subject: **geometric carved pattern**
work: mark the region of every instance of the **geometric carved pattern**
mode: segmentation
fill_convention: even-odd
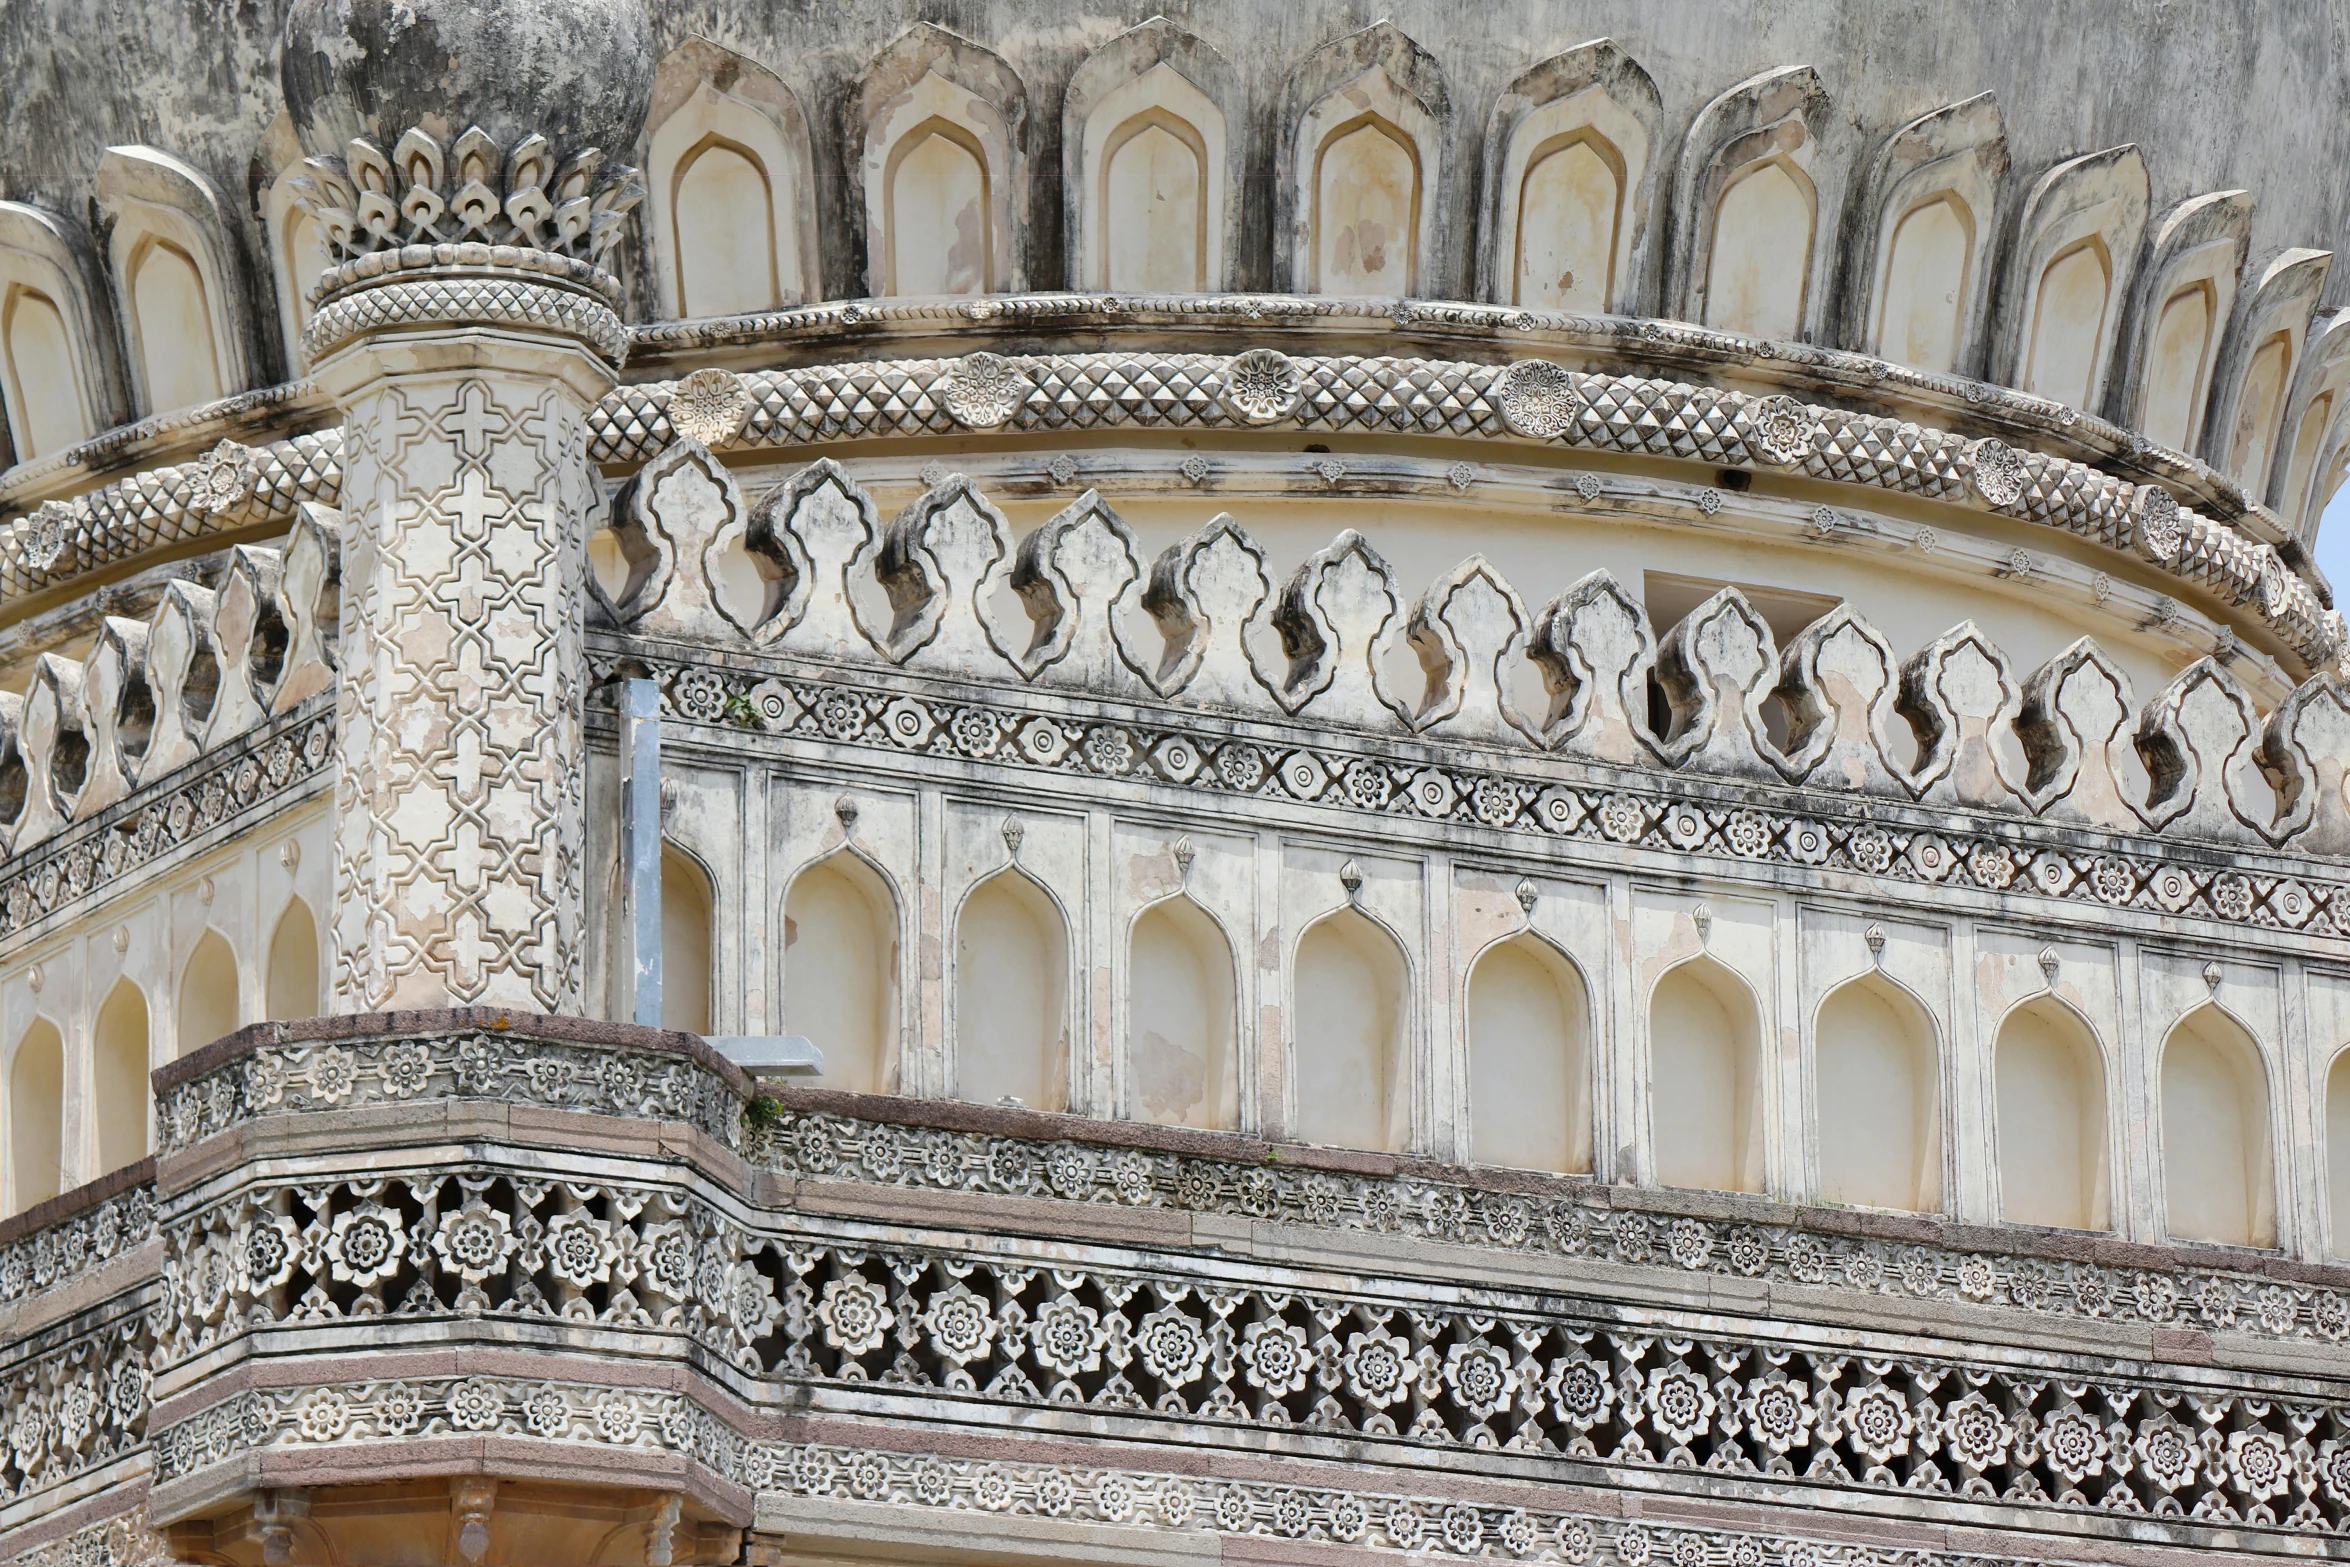
[[[348,410],[342,681],[338,703],[336,986],[341,1008],[363,1010],[486,1003],[575,1012],[581,1000],[581,618],[585,519],[593,501],[581,408],[558,382],[525,377],[411,375],[370,386]]]

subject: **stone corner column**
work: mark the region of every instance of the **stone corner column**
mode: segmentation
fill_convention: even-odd
[[[587,451],[587,413],[613,385],[626,342],[616,282],[598,267],[548,250],[459,242],[367,253],[329,273],[309,339],[313,380],[335,400],[344,417],[341,678],[337,702],[336,853],[333,935],[335,1009],[344,1013],[480,1005],[577,1014],[583,1003],[582,889],[584,836],[583,611],[586,530],[596,491]]]

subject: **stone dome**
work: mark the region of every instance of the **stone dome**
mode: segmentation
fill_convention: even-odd
[[[650,99],[654,62],[650,24],[641,0],[295,0],[287,15],[280,69],[286,102],[299,137],[313,154],[336,150],[353,135],[365,134],[388,149],[405,129],[421,124],[447,138],[477,124],[508,148],[534,131],[548,136],[562,156],[593,145],[620,154],[633,145]]]

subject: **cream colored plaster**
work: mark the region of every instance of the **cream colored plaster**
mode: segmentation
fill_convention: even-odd
[[[2292,371],[2293,346],[2290,334],[2280,331],[2267,338],[2254,352],[2235,405],[2228,438],[2226,466],[2249,495],[2265,494],[2270,457],[2277,444],[2278,422]]]
[[[1797,337],[1802,331],[1816,227],[1816,196],[1810,177],[1790,156],[1773,156],[1736,175],[1726,184],[1716,210],[1707,274],[1704,325],[1764,337]]]
[[[97,1170],[106,1171],[135,1162],[149,1151],[148,1125],[150,1018],[145,996],[128,977],[116,979],[95,1017],[92,1048],[92,1102]]]
[[[751,102],[703,80],[651,133],[647,169],[648,188],[655,192],[652,229],[666,312],[688,318],[785,308],[808,298],[810,267],[804,253],[802,210],[810,200],[805,130],[775,107]],[[784,91],[771,79],[770,92]]]
[[[2259,1048],[2242,1026],[2215,1005],[2206,1005],[2176,1024],[2163,1046],[2161,1072],[2163,1169],[2168,1233],[2172,1238],[2255,1246],[2275,1245],[2277,1224],[2267,1075]]]
[[[1410,1095],[1410,1010],[1405,956],[1391,934],[1355,909],[1339,910],[1311,927],[1297,946],[1292,983],[1292,1015],[1296,1136],[1307,1142],[1398,1151],[1407,1146],[1407,1111]]]
[[[0,332],[5,338],[8,410],[11,418],[11,436],[20,462],[55,454],[89,436],[74,359],[62,317],[52,299],[35,289],[12,287],[0,309]]]
[[[2111,1158],[2107,1147],[2104,1057],[2080,1014],[2045,994],[2019,1005],[1999,1024],[1995,1048],[1999,1214],[2006,1222],[2102,1230],[2111,1226]]]
[[[2151,441],[2181,451],[2190,449],[2208,391],[2208,379],[2216,337],[2216,284],[2203,278],[2173,291],[2163,303],[2156,325],[2143,402],[2142,429]]]
[[[303,899],[290,898],[277,919],[268,947],[266,966],[266,1019],[281,1021],[319,1016],[326,1009],[319,917]]]
[[[1572,1173],[1587,1173],[1591,1165],[1591,1047],[1589,998],[1580,976],[1561,951],[1529,933],[1503,939],[1480,954],[1469,974],[1467,993],[1471,1151],[1473,1162]]]
[[[281,170],[268,186],[262,201],[262,217],[278,304],[279,325],[288,365],[297,369],[307,364],[302,335],[312,317],[309,293],[329,264],[323,232],[315,220],[295,203],[295,181],[306,173],[299,162]]]
[[[1228,1128],[1238,1126],[1239,1085],[1234,953],[1221,927],[1196,903],[1178,894],[1151,905],[1133,923],[1129,946],[1126,1004],[1128,1020],[1126,1067],[1129,1103],[1136,1118],[1168,1125]]]
[[[234,1031],[243,1020],[238,993],[238,965],[235,952],[219,930],[208,928],[201,933],[182,968],[178,985],[178,1054],[184,1056]]]
[[[703,1034],[712,1032],[713,998],[717,983],[714,931],[714,891],[710,875],[689,852],[665,842],[660,855],[662,976],[661,1027]]]
[[[1888,251],[1874,347],[1879,355],[1921,370],[1946,373],[1957,368],[1957,357],[1965,322],[1965,303],[1972,280],[1976,224],[1971,210],[1955,192],[1943,192],[1911,208],[1896,224]]]
[[[854,849],[840,848],[798,873],[792,880],[783,911],[784,1028],[814,1041],[824,1057],[823,1085],[855,1092],[893,1092],[898,1082],[900,936],[896,900],[887,881]]]
[[[2075,407],[2090,405],[2105,343],[2112,289],[2112,267],[2103,239],[2092,237],[2075,245],[2048,262],[2034,296],[2031,334],[2020,389]]]
[[[16,1041],[9,1055],[7,1078],[9,1107],[8,1214],[18,1213],[58,1195],[73,1184],[67,1174],[62,1140],[65,1081],[63,1040],[55,1023],[46,1017],[36,1019]]]

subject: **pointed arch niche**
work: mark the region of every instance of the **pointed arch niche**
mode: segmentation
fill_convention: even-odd
[[[2350,381],[2350,311],[2339,311],[2313,320],[2308,327],[2294,390],[2282,428],[2289,433],[2272,477],[2269,501],[2306,549],[2314,545],[2316,524],[2341,477],[2340,453]]]
[[[16,463],[56,455],[119,421],[125,408],[115,356],[113,318],[95,250],[83,229],[60,215],[22,202],[0,202],[0,401],[5,401],[9,440]]]
[[[2165,1042],[2161,1060],[2161,1140],[2167,1234],[2175,1239],[2263,1247],[2276,1244],[2275,1198],[2271,1148],[2268,1079],[2261,1051],[2248,1032],[2217,1005],[2206,1004],[2179,1021]]]
[[[1381,22],[1325,46],[1300,66],[1289,84],[1292,109],[1282,199],[1289,220],[1281,226],[1288,277],[1299,291],[1336,295],[1413,295],[1437,292],[1438,232],[1444,176],[1442,134],[1449,107],[1440,73],[1426,52],[1390,24]]]
[[[1409,1044],[1411,1029],[1408,967],[1402,948],[1385,928],[1355,909],[1346,907],[1317,921],[1300,937],[1294,960],[1291,1003],[1294,1128],[1299,1139],[1331,1146],[1400,1151],[1409,1139]]]
[[[2241,190],[2199,194],[2170,207],[2152,226],[2147,241],[2148,256],[2133,290],[2130,366],[2118,405],[2121,421],[2171,451],[2192,452],[2201,433],[2222,332],[2233,311],[2253,214],[2251,194]]]
[[[765,66],[703,38],[693,36],[663,59],[655,74],[647,168],[656,286],[664,313],[679,317],[721,316],[788,308],[810,298],[817,273],[809,132],[791,88]]]
[[[148,1151],[150,1016],[144,993],[126,976],[117,980],[96,1014],[93,1044],[93,1098],[99,1174],[139,1161]]]
[[[1750,988],[1730,968],[1701,955],[1668,970],[1657,982],[1649,1002],[1650,1129],[1655,1178],[1659,1185],[1709,1190],[1761,1191],[1764,1179],[1759,1014]]]
[[[1811,67],[1795,67],[1763,73],[1730,89],[1700,111],[1684,141],[1676,187],[1674,253],[1666,299],[1677,314],[1710,327],[1762,337],[1803,338],[1823,311],[1831,247],[1819,243],[1823,216],[1832,230],[1842,195],[1836,161],[1822,149],[1830,121],[1828,98]]]
[[[1005,869],[980,882],[966,897],[956,920],[954,958],[953,1064],[957,1098],[990,1105],[1011,1097],[1029,1109],[1059,1111],[1069,1105],[1068,933],[1060,908],[1040,885],[1016,869]]]
[[[108,243],[139,413],[152,416],[211,401],[252,384],[252,364],[243,328],[244,313],[238,265],[229,237],[225,203],[207,177],[183,161],[148,146],[109,147],[100,162],[95,183],[99,204],[113,221]]]
[[[1542,62],[1516,78],[1496,101],[1485,140],[1487,212],[1479,247],[1479,295],[1494,302],[1532,308],[1595,313],[1636,314],[1648,244],[1655,158],[1661,125],[1661,100],[1647,72],[1604,38]]]
[[[179,982],[177,1013],[177,1055],[184,1056],[232,1032],[239,1026],[240,1012],[236,953],[219,930],[207,927],[192,948]]]
[[[2044,995],[2016,1006],[2002,1022],[1995,1043],[1996,1156],[2000,1218],[2007,1222],[2092,1230],[2110,1227],[2105,1061],[2097,1039],[2079,1015],[2053,997]]]
[[[267,952],[265,984],[266,1018],[274,1022],[317,1016],[322,1012],[322,969],[317,918],[306,901],[297,896],[288,901],[273,930]]]
[[[2148,182],[2144,165],[2135,146],[2124,146],[2061,162],[2041,176],[2026,197],[2002,288],[2003,303],[1997,317],[2009,331],[1994,367],[2000,379],[2022,391],[2093,413],[2104,407],[2121,306],[2133,284],[2148,208]]]
[[[1466,988],[1471,1158],[1477,1163],[1568,1173],[1588,1173],[1592,1165],[1592,1062],[1589,996],[1579,971],[1558,949],[1534,935],[1523,934],[1494,943],[1475,959]]]
[[[1838,987],[1822,1002],[1814,1026],[1814,1088],[1821,1198],[1832,1203],[1929,1213],[1940,1207],[1942,1154],[1940,1053],[1933,1019],[1911,994],[1881,975],[1868,974]]]
[[[1229,1129],[1239,1126],[1236,965],[1230,941],[1216,920],[1191,899],[1177,895],[1149,906],[1135,919],[1130,934],[1127,979],[1127,1099],[1134,1118],[1166,1125]]]
[[[1237,73],[1214,48],[1162,18],[1153,18],[1108,42],[1077,69],[1064,96],[1062,149],[1069,250],[1077,287],[1150,292],[1216,291],[1230,286],[1237,257],[1243,150],[1230,129],[1245,116],[1245,100]]]
[[[58,1195],[65,1187],[62,1146],[64,1069],[62,1036],[53,1021],[37,1017],[20,1037],[10,1059],[8,1075],[10,1214],[18,1213]]]
[[[1915,119],[1888,138],[1871,165],[1864,201],[1870,227],[1863,232],[1854,272],[1867,283],[1865,295],[1855,295],[1867,315],[1847,337],[1879,356],[1920,370],[1947,374],[1977,363],[1989,294],[1981,258],[2007,159],[2001,114],[1994,96],[1983,94]]]
[[[2266,500],[2283,433],[2284,417],[2302,361],[2303,342],[2330,271],[2330,252],[2300,248],[2283,251],[2266,264],[2230,328],[2214,369],[2212,401],[2204,437],[2204,457],[2236,478],[2251,497]]]
[[[662,948],[662,1027],[700,1034],[712,1032],[715,982],[715,895],[713,879],[698,857],[673,842],[663,840],[660,869]]]
[[[876,295],[949,296],[1020,290],[1025,286],[1025,261],[1017,226],[1024,208],[1026,176],[1022,137],[1026,97],[1014,70],[994,53],[926,22],[903,33],[870,64],[852,102],[852,120],[862,131],[860,191],[864,202],[869,290]]]
[[[869,863],[852,852],[839,851],[805,868],[792,881],[784,907],[784,1009],[786,1029],[814,1041],[824,1056],[823,1086],[854,1092],[895,1093],[899,1082],[899,927],[897,901],[891,886]]]

